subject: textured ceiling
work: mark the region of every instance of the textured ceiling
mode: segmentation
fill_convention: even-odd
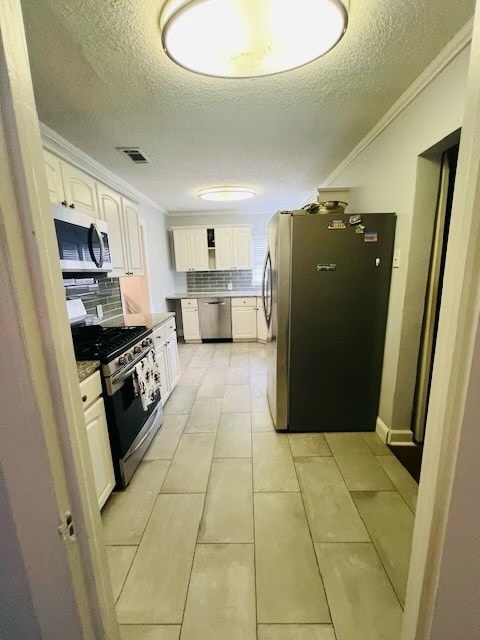
[[[260,195],[254,200],[232,206],[232,210],[271,212],[299,206],[321,181],[334,169],[473,14],[475,0],[351,0],[349,29],[340,44],[323,58],[300,69],[270,77],[238,80],[209,78],[196,75],[175,66],[162,51],[157,21],[163,0],[22,0],[39,119],[169,211],[226,210],[225,206],[200,201],[195,195],[198,188],[220,184],[238,184],[256,187]],[[119,154],[115,147],[139,145],[153,164],[137,167]]]

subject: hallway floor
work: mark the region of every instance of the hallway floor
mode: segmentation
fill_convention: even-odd
[[[399,640],[418,485],[375,434],[276,434],[267,407],[265,347],[255,343],[245,344],[179,345],[182,379],[165,406],[165,421],[126,492],[113,494],[102,513],[113,588],[123,640],[318,640]]]

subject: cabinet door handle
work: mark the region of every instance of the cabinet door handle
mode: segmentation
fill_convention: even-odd
[[[68,206],[72,209],[75,209],[75,205],[76,204],[72,203]]]
[[[66,205],[68,204],[66,200],[64,200],[60,203],[64,206],[68,206]]]
[[[85,403],[87,401],[88,397],[87,395],[83,395],[82,398],[82,402]]]

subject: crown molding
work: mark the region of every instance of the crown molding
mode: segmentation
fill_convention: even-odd
[[[166,212],[165,215],[170,218],[194,218],[200,216],[221,216],[242,215],[261,216],[268,215],[272,216],[273,215],[271,211],[266,212],[262,212],[254,211],[255,212],[232,210],[233,211],[217,210],[198,210],[194,211],[186,212],[180,211]]]
[[[322,183],[321,187],[327,187],[363,152],[410,104],[471,42],[472,38],[474,20],[473,16],[445,47],[408,88],[370,131]],[[306,200],[305,204],[311,202],[317,195],[316,191]]]
[[[48,150],[74,166],[128,198],[137,203],[143,203],[164,214],[168,213],[163,208],[125,181],[96,161],[80,149],[72,144],[55,131],[40,121],[40,128],[43,146]]]

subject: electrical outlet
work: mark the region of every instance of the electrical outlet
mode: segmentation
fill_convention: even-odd
[[[233,287],[232,283],[230,281],[227,286],[228,291],[232,291]]]
[[[397,269],[400,268],[401,262],[401,251],[400,249],[396,249],[394,253],[393,262],[393,268]]]
[[[104,316],[103,311],[103,306],[100,304],[96,306],[97,313],[97,317],[100,319],[103,319]]]

